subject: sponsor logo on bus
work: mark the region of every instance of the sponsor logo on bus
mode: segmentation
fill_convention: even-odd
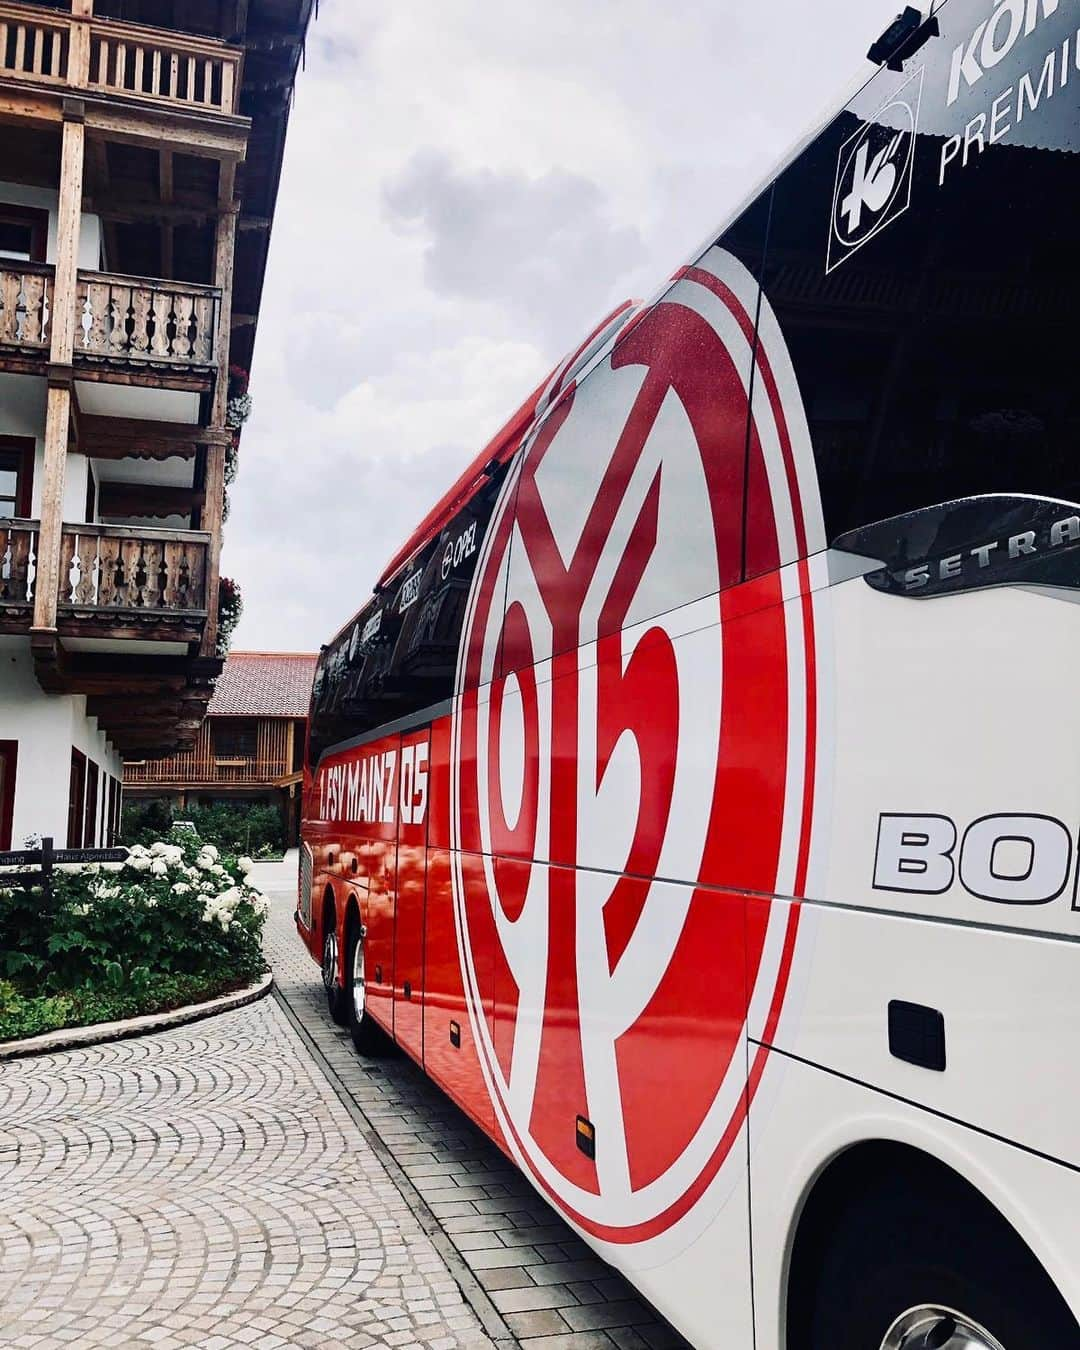
[[[398,610],[401,614],[414,603],[418,597],[420,590],[423,573],[423,569],[418,569],[403,582],[400,593]]]
[[[477,545],[477,522],[473,521],[457,538],[448,542],[445,548],[441,562],[441,576],[445,580],[451,571],[475,553]]]
[[[1051,816],[1013,813],[985,816],[969,824],[961,837],[956,823],[944,814],[887,814],[880,815],[873,883],[876,890],[934,895],[946,893],[957,882],[971,896],[1000,904],[1041,905],[1057,899],[1065,890],[1073,871],[1073,838],[1067,826]]]
[[[979,22],[968,38],[955,47],[952,55],[946,103],[949,107],[966,91],[975,87],[985,75],[1007,57],[1021,37],[1031,35],[1042,21],[1058,11],[1060,0],[999,0],[988,17]]]
[[[832,271],[909,208],[911,197],[914,162],[924,73],[921,67],[878,111],[842,144],[838,158],[825,272]]]

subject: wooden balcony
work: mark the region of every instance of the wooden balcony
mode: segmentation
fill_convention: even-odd
[[[287,719],[259,719],[254,754],[237,756],[218,753],[214,738],[214,726],[223,719],[209,717],[200,729],[195,745],[190,751],[161,759],[150,759],[125,764],[124,787],[223,788],[272,787],[293,773],[294,723]]]
[[[211,536],[202,532],[149,529],[101,525],[65,525],[62,534],[58,592],[57,630],[60,635],[192,643],[200,638],[207,614],[207,555]],[[25,520],[0,520],[0,632],[28,632],[32,618],[37,564],[38,522]]]
[[[74,363],[81,378],[159,383],[208,388],[217,365],[217,330],[221,301],[221,289],[210,286],[81,270],[77,282]],[[47,361],[53,314],[53,269],[49,266],[21,263],[0,266],[0,360],[26,369]]]
[[[157,107],[234,116],[237,111],[242,52],[220,41],[96,17],[87,20],[11,0],[0,0],[0,77],[34,84],[115,96]]]
[[[214,366],[217,320],[222,291],[209,286],[83,271],[78,276],[75,347],[75,363],[82,361],[208,371]]]

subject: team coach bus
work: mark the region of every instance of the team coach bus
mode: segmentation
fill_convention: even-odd
[[[393,1039],[506,1151],[545,1198],[697,1346],[736,1350],[1069,1350],[1080,1345],[1080,894],[1080,379],[1077,374],[1080,37],[1078,0],[945,0],[932,16],[907,13],[877,47],[880,69],[647,304],[623,306],[557,368],[426,517],[319,660],[310,719],[298,927],[362,1053]]]

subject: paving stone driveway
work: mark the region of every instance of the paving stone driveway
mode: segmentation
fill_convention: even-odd
[[[403,1056],[363,1062],[326,1015],[317,973],[291,928],[295,864],[266,868],[261,883],[274,897],[266,945],[278,986],[274,997],[187,1028],[0,1066],[0,1344],[35,1350],[106,1346],[176,1350],[272,1350],[371,1346],[551,1350],[667,1350],[682,1343],[543,1203],[498,1152]]]

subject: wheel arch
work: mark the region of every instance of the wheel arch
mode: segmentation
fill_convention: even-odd
[[[827,1159],[805,1189],[800,1207],[793,1217],[785,1265],[783,1322],[785,1350],[805,1350],[810,1297],[819,1268],[822,1239],[834,1214],[848,1210],[867,1190],[869,1180],[883,1176],[898,1179],[939,1203],[961,1206],[973,1221],[992,1227],[1003,1243],[1010,1244],[1030,1265],[1032,1275],[1044,1282],[1048,1290],[1057,1293],[1057,1286],[1031,1243],[998,1204],[975,1181],[935,1155],[915,1145],[881,1136],[852,1143]]]

